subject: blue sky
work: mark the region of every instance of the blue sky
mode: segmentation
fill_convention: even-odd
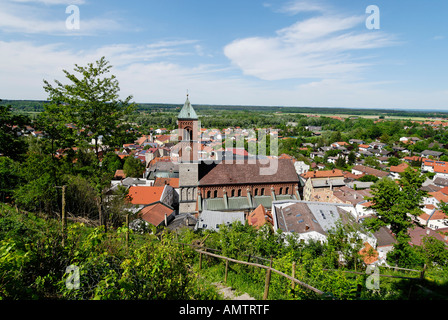
[[[42,80],[64,80],[62,69],[72,70],[74,65],[92,62],[104,55],[113,65],[112,72],[118,77],[123,97],[132,94],[135,102],[183,103],[188,88],[192,104],[229,104],[248,105],[423,109],[448,110],[448,23],[446,19],[448,2],[441,0],[418,1],[362,0],[353,1],[333,0],[239,0],[94,1],[90,0],[0,0],[0,99],[47,99]],[[367,29],[365,22],[369,15],[365,10],[370,4],[379,7],[380,29]],[[65,24],[70,14],[65,11],[70,4],[79,8],[79,29],[69,30]]]

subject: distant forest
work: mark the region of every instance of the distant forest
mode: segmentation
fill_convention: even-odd
[[[274,106],[260,106],[238,105],[205,105],[195,104],[194,107],[197,111],[204,114],[208,114],[212,112],[229,110],[230,111],[249,111],[275,113],[305,113],[303,114],[315,113],[332,115],[336,114],[340,114],[364,116],[387,116],[441,118],[448,118],[448,111],[403,110],[373,109],[340,108],[332,107],[296,107]],[[38,100],[5,100],[0,100],[0,104],[5,105],[11,105],[13,112],[26,113],[40,112],[44,110],[44,105],[48,101]],[[146,103],[136,103],[138,111],[149,112],[178,112],[183,104]]]

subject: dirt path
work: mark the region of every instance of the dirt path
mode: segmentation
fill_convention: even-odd
[[[257,300],[246,293],[245,293],[239,296],[237,296],[235,290],[232,290],[232,288],[226,286],[219,282],[212,283],[218,288],[219,292],[219,293],[223,295],[224,299],[231,300]]]

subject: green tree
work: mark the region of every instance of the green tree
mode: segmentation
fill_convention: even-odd
[[[111,66],[104,56],[94,63],[89,63],[86,67],[75,64],[74,70],[78,75],[63,70],[66,77],[70,82],[69,84],[63,84],[59,81],[55,80],[56,86],[51,85],[47,80],[43,80],[45,84],[44,89],[49,95],[49,99],[52,103],[45,109],[44,114],[50,113],[59,115],[58,120],[65,122],[64,125],[70,123],[76,126],[79,139],[89,142],[93,141],[94,149],[99,161],[99,153],[102,141],[103,145],[107,145],[113,147],[118,146],[113,144],[115,135],[123,133],[120,124],[123,117],[133,112],[135,108],[135,104],[130,102],[133,96],[129,96],[122,100],[119,97],[120,90],[118,81],[114,75],[108,76]]]
[[[111,174],[100,165],[100,151],[104,153],[106,146],[110,148],[118,146],[127,130],[126,126],[120,125],[126,115],[130,114],[135,109],[135,105],[130,102],[133,96],[128,96],[122,101],[119,96],[120,89],[118,81],[114,75],[108,75],[112,66],[106,61],[105,57],[101,57],[98,61],[82,66],[75,64],[74,73],[63,70],[69,84],[64,84],[55,79],[55,87],[44,79],[44,88],[48,95],[51,102],[44,112],[44,116],[59,122],[58,127],[70,124],[76,128],[76,144],[85,148],[88,144],[93,144],[96,161],[91,164],[93,170],[88,170],[91,183],[96,191],[96,196],[100,223],[106,225],[107,217],[102,215],[104,192],[110,183]],[[52,129],[47,122],[43,121],[48,129]]]
[[[18,134],[22,128],[23,129],[26,124],[29,124],[29,118],[21,115],[14,115],[11,110],[11,106],[0,106],[0,153],[11,158],[15,160],[19,159],[20,155],[26,151],[26,145],[23,140],[18,137]]]
[[[127,177],[134,177],[138,178],[141,177],[145,169],[145,165],[142,163],[140,159],[131,156],[127,156],[125,160],[123,167],[124,173],[125,173]]]
[[[399,264],[405,266],[410,266],[420,262],[416,251],[410,247],[409,242],[410,237],[408,232],[409,228],[413,227],[412,217],[420,215],[421,211],[420,205],[426,193],[420,189],[425,177],[421,176],[419,171],[415,171],[408,167],[401,175],[398,184],[393,180],[386,177],[378,181],[371,188],[372,192],[372,196],[365,199],[373,202],[371,209],[375,210],[377,214],[375,218],[366,219],[364,223],[370,230],[375,231],[384,226],[388,226],[393,234],[396,236],[397,242],[394,246],[394,250],[387,256]]]
[[[12,194],[15,187],[19,184],[20,178],[20,164],[14,161],[8,157],[0,157],[0,201],[7,202],[11,201]]]
[[[400,159],[399,159],[396,157],[390,157],[388,161],[389,165],[392,166],[397,166],[401,163]]]

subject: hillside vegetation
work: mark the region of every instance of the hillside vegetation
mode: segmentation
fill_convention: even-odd
[[[296,261],[296,278],[325,292],[323,297],[297,285],[292,289],[290,281],[275,274],[272,275],[269,299],[414,299],[447,298],[448,267],[433,263],[426,272],[425,280],[381,277],[379,290],[371,290],[366,287],[368,275],[357,251],[357,246],[348,243],[347,230],[342,228],[330,234],[328,244],[315,243],[287,245],[280,233],[274,233],[267,227],[259,231],[247,225],[237,224],[221,228],[219,232],[195,232],[185,229],[176,234],[163,229],[154,234],[129,234],[129,243],[126,242],[126,228],[122,227],[105,232],[103,227],[92,228],[80,223],[68,223],[64,245],[61,225],[57,220],[18,210],[2,204],[0,214],[0,299],[73,299],[88,300],[93,299],[112,300],[195,299],[220,299],[216,289],[211,283],[224,280],[225,261],[210,257],[203,258],[202,269],[198,267],[198,254],[189,246],[183,246],[178,243],[191,244],[206,237],[205,245],[219,250],[221,255],[247,261],[249,253],[253,262],[258,257],[273,258],[273,268],[291,275],[292,262]],[[263,293],[265,269],[231,263],[227,284],[260,299]],[[419,273],[393,271],[381,268],[381,274],[419,278]],[[79,287],[73,287],[73,269],[66,268],[73,265],[79,270]],[[424,259],[428,259],[428,253],[416,247],[415,253]],[[338,263],[341,252],[347,263],[343,266]],[[362,274],[345,273],[349,270],[357,271]],[[432,257],[442,254],[432,251]]]

